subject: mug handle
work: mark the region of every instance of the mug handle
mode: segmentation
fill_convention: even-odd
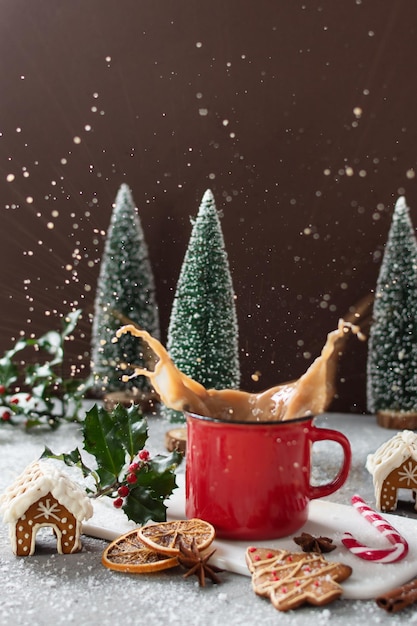
[[[309,499],[315,499],[329,495],[339,489],[347,480],[351,464],[351,459],[352,455],[350,443],[346,436],[339,432],[331,429],[313,427],[310,433],[310,439],[312,443],[324,440],[329,440],[337,442],[343,449],[344,456],[342,465],[337,475],[330,483],[314,486],[310,484],[310,488]]]

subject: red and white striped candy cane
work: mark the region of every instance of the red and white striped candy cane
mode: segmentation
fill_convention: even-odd
[[[408,554],[408,543],[385,519],[370,508],[359,495],[352,496],[352,504],[366,520],[370,522],[394,547],[384,549],[367,547],[356,540],[350,532],[345,532],[342,538],[342,543],[354,554],[362,559],[381,563],[392,563],[402,559]]]

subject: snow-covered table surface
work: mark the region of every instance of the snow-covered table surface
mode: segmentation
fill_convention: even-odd
[[[55,541],[46,534],[37,545],[36,553],[31,557],[15,557],[11,552],[7,526],[0,522],[0,574],[1,584],[0,625],[41,626],[48,624],[107,625],[121,624],[127,626],[144,622],[149,626],[164,624],[214,625],[224,621],[231,626],[257,623],[300,626],[313,624],[351,625],[354,621],[364,621],[367,625],[388,623],[397,626],[405,619],[417,622],[417,605],[395,615],[388,615],[371,600],[339,600],[323,608],[306,606],[288,613],[278,613],[267,600],[256,596],[252,591],[249,577],[225,571],[221,575],[223,583],[199,588],[196,578],[184,580],[176,570],[150,575],[128,575],[110,571],[101,565],[101,554],[107,542],[83,535],[83,551],[67,556],[57,554]],[[340,430],[350,439],[353,453],[353,461],[348,481],[340,491],[326,499],[332,502],[349,505],[352,494],[358,493],[373,507],[375,502],[372,479],[364,467],[367,455],[393,436],[395,432],[380,428],[372,416],[329,414],[316,418],[316,425]],[[46,445],[57,453],[66,452],[81,444],[80,430],[76,425],[64,424],[55,432],[43,431],[28,433],[9,427],[0,428],[0,492],[4,490],[29,463],[39,457]],[[340,447],[329,442],[314,444],[314,481],[326,481],[336,473],[340,460]],[[164,434],[173,426],[159,417],[149,416],[149,447],[152,452],[164,453]],[[397,514],[417,518],[410,503],[405,503]]]

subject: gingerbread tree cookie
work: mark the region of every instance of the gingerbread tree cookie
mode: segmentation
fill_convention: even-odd
[[[249,569],[252,574],[252,585],[256,594],[270,598],[271,602],[276,609],[282,611],[287,611],[306,603],[318,606],[325,605],[338,598],[342,595],[342,587],[338,584],[348,578],[353,571],[349,566],[339,563],[327,561],[320,553],[299,553],[263,548],[249,547],[246,553],[246,561]]]

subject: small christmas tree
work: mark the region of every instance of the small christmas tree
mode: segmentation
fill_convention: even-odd
[[[154,280],[142,229],[130,188],[126,184],[122,184],[116,197],[101,263],[95,299],[91,346],[91,367],[95,380],[95,387],[103,392],[124,391],[134,386],[144,396],[151,390],[147,378],[139,377],[133,382],[122,382],[122,369],[127,364],[147,366],[147,360],[137,339],[125,334],[119,341],[114,342],[116,330],[129,320],[157,337],[159,336],[159,321],[155,295]]]
[[[222,231],[212,192],[208,189],[204,195],[196,218],[193,224],[192,232],[179,277],[172,309],[168,333],[167,349],[176,366],[184,373],[208,388],[238,388],[240,380],[240,373],[238,349],[238,328],[233,287]],[[174,421],[183,419],[182,414],[163,407],[164,413],[169,415]]]
[[[393,217],[377,282],[368,349],[367,382],[368,410],[377,414],[379,424],[392,428],[417,428],[417,245],[414,231],[404,197],[400,197],[396,204]]]

